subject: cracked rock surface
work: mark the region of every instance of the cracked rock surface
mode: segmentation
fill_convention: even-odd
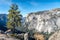
[[[57,9],[48,10],[36,12],[31,13],[27,15],[25,19],[25,23],[24,25],[26,28],[27,26],[29,30],[32,30],[40,32],[50,32],[48,33],[54,32],[60,29],[60,8],[55,8]]]

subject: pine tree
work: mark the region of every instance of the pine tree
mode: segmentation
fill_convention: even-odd
[[[20,13],[20,11],[18,11],[18,6],[16,4],[12,4],[9,11],[7,12],[9,12],[8,17],[7,28],[12,29],[13,33],[15,29],[15,27],[20,27],[21,26],[21,22],[22,16]]]

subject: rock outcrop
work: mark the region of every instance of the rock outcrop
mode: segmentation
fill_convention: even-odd
[[[49,40],[60,40],[60,30],[54,33],[54,34],[50,36]]]
[[[21,39],[12,38],[14,37],[9,37],[5,34],[0,34],[0,40],[19,40]]]
[[[60,8],[56,8],[58,9],[55,9],[43,11],[31,13],[26,16],[24,27],[26,27],[27,29],[27,26],[29,30],[33,30],[39,32],[50,32],[48,33],[54,32],[60,29]],[[24,28],[24,29],[25,29],[26,28]]]

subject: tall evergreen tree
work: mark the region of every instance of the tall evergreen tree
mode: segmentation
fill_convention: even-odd
[[[21,26],[21,22],[22,16],[20,13],[20,11],[18,11],[18,6],[16,4],[12,4],[9,11],[7,12],[9,12],[8,17],[7,28],[12,29],[13,33],[15,29],[15,27],[20,27]]]

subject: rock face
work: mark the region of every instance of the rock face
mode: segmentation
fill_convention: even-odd
[[[60,29],[60,8],[55,9],[49,10],[37,12],[28,14],[26,17],[25,21],[25,25],[23,26],[28,27],[29,30],[32,30],[40,32],[50,32],[48,33],[54,32]]]
[[[60,40],[60,30],[56,32],[51,36],[50,36],[49,40]]]

